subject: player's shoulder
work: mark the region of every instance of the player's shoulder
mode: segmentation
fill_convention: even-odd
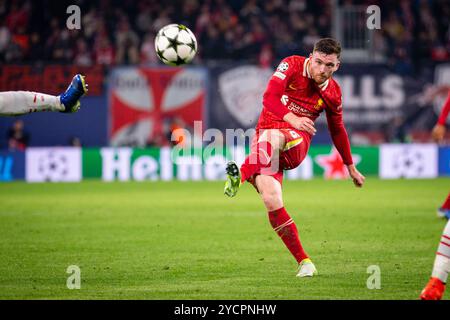
[[[285,57],[279,64],[277,70],[283,72],[288,70],[286,69],[292,68],[296,68],[303,67],[304,62],[306,58],[301,56],[295,55],[290,55],[292,56]]]
[[[338,83],[334,78],[330,78],[329,88],[336,94],[339,96],[341,96],[341,89],[339,84]]]
[[[330,103],[335,107],[339,108],[342,104],[342,94],[341,89],[338,83],[335,79],[331,78],[330,78],[326,89],[325,90],[325,94]]]
[[[290,61],[303,63],[306,59],[306,57],[297,55],[290,55],[292,56],[288,56],[283,59],[283,61],[287,60]]]
[[[293,66],[298,66],[303,65],[303,64],[306,59],[305,57],[297,55],[290,55],[292,56],[285,57],[282,61],[281,63],[287,63]]]
[[[274,76],[280,78],[281,80],[285,80],[287,76],[290,76],[295,75],[300,73],[298,71],[303,69],[303,66],[305,59],[304,57],[295,55],[291,56],[285,57],[279,64],[276,69]]]

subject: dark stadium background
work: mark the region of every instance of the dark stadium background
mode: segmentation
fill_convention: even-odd
[[[293,54],[306,55],[311,51],[313,42],[320,37],[333,36],[337,27],[343,32],[354,27],[347,18],[335,25],[336,9],[359,5],[364,8],[375,3],[381,8],[381,30],[373,31],[367,59],[347,58],[336,76],[351,74],[354,78],[356,92],[361,75],[368,74],[375,76],[375,94],[380,94],[380,83],[384,75],[397,75],[403,79],[405,99],[395,115],[390,113],[384,121],[371,120],[369,115],[364,115],[364,106],[357,106],[346,126],[355,144],[371,144],[384,142],[407,141],[429,142],[429,132],[438,116],[435,108],[420,108],[416,99],[406,99],[422,91],[435,81],[435,67],[449,62],[449,39],[450,3],[444,0],[428,1],[325,1],[295,0],[243,1],[113,1],[34,1],[0,1],[0,90],[34,90],[57,94],[64,90],[73,73],[85,72],[92,91],[83,101],[83,108],[77,115],[38,114],[22,117],[30,136],[29,146],[68,146],[73,137],[78,137],[84,147],[109,145],[108,125],[109,117],[107,94],[109,73],[118,66],[162,66],[153,51],[154,35],[160,27],[172,22],[183,23],[193,30],[198,39],[199,51],[195,60],[189,67],[204,68],[209,74],[207,111],[204,118],[205,123],[220,129],[246,127],[230,118],[223,123],[223,106],[215,98],[217,94],[213,79],[219,71],[238,65],[251,65],[274,68],[283,57]],[[68,30],[65,26],[68,15],[65,9],[73,3],[81,7],[82,30]],[[14,120],[2,118],[0,122],[0,148],[7,148],[6,132]],[[328,132],[322,124],[314,143],[330,143]],[[357,43],[364,36],[349,33]],[[159,145],[150,136],[147,140],[147,145]],[[356,25],[365,30],[364,21],[356,21]],[[47,77],[49,66],[58,69]],[[344,109],[347,104],[344,92]],[[382,106],[379,115],[387,108]],[[364,116],[364,122],[357,120]]]

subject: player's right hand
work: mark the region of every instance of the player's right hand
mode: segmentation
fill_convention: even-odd
[[[285,117],[285,121],[289,122],[294,128],[298,130],[305,131],[312,135],[315,135],[316,131],[315,127],[314,126],[314,122],[310,119],[306,117],[299,117],[292,113],[288,113]]]
[[[446,131],[446,127],[442,125],[438,124],[436,124],[433,129],[432,132],[432,138],[437,142],[438,142],[442,141],[445,135]]]
[[[361,188],[363,185],[365,181],[365,176],[364,176],[356,169],[355,165],[352,164],[347,167],[350,175],[352,179],[355,186]]]

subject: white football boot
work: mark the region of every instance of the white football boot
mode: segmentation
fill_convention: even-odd
[[[296,276],[299,277],[311,277],[318,274],[317,270],[311,259],[307,258],[303,260],[302,260],[300,264],[299,265],[299,270]]]

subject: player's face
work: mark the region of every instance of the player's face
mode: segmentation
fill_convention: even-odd
[[[327,55],[327,54],[321,52],[315,51],[310,56],[310,73],[313,79],[316,83],[320,84],[324,82],[329,79],[332,75],[339,67],[340,62],[336,54],[331,54]]]

